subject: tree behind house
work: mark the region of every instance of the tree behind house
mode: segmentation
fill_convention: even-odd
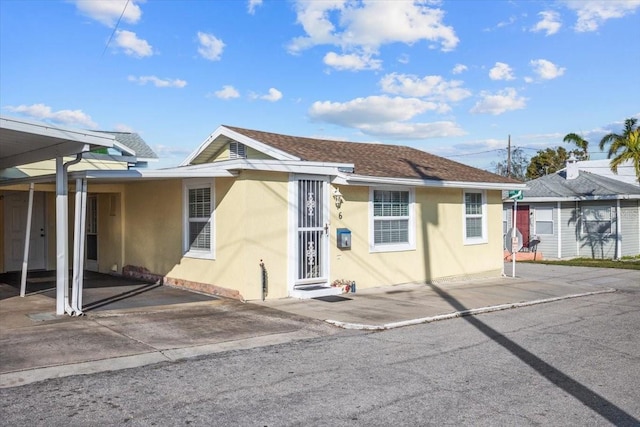
[[[630,118],[625,120],[624,128],[622,134],[610,133],[604,136],[600,142],[599,147],[602,151],[607,144],[609,147],[607,158],[611,159],[610,166],[611,170],[616,174],[618,173],[617,168],[622,164],[629,161],[633,164],[637,180],[640,182],[640,130],[637,126],[637,118]]]
[[[554,173],[564,168],[565,168],[567,160],[572,153],[577,160],[584,160],[587,155],[584,150],[576,149],[568,152],[564,147],[559,147],[553,148],[548,148],[544,150],[539,150],[536,155],[532,157],[526,171],[526,179],[530,180],[538,178],[548,174]]]
[[[507,154],[506,150],[502,150],[504,156],[500,161],[491,163],[494,173],[505,177],[509,175],[513,178],[523,181],[526,179],[526,173],[529,160],[521,148],[514,148],[511,153],[511,160],[510,175],[509,173]]]

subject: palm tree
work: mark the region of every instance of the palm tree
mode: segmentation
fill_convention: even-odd
[[[563,138],[563,142],[567,143],[572,143],[576,145],[578,149],[585,153],[581,156],[585,160],[589,160],[588,149],[589,142],[579,135],[575,133],[569,133]]]
[[[637,179],[640,181],[640,129],[637,128],[637,118],[630,118],[625,120],[624,128],[622,134],[610,133],[604,136],[600,142],[599,146],[601,150],[604,149],[605,145],[610,144],[607,158],[612,159],[610,163],[611,170],[616,174],[619,165],[630,160],[634,167]]]

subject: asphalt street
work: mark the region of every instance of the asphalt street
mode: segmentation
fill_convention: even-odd
[[[0,390],[0,417],[5,425],[67,425],[234,425],[251,426],[330,425],[640,425],[640,340],[636,331],[640,320],[640,290],[635,283],[615,292],[383,331],[346,331],[338,334],[265,347],[219,353],[198,358],[91,375],[67,377]],[[456,309],[457,300],[449,298],[449,303]]]

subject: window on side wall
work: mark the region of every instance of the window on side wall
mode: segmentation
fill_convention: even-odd
[[[535,208],[535,235],[554,235],[553,214],[553,207],[545,207],[543,208]]]
[[[612,222],[611,207],[607,206],[583,206],[582,211],[582,232],[585,234],[610,234],[612,230]]]
[[[186,257],[214,259],[214,189],[213,182],[209,180],[187,180],[184,185],[184,245],[183,249]]]
[[[371,225],[370,248],[372,252],[415,250],[414,194],[414,189],[403,190],[389,189],[372,189],[370,196],[370,211]]]
[[[484,192],[478,191],[464,191],[464,244],[478,244],[487,242],[486,223],[486,204]]]

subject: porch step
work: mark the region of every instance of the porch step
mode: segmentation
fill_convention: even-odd
[[[308,299],[326,296],[341,295],[344,290],[340,287],[334,287],[324,286],[314,285],[316,286],[297,287],[291,292],[290,297],[295,298],[304,299]]]

